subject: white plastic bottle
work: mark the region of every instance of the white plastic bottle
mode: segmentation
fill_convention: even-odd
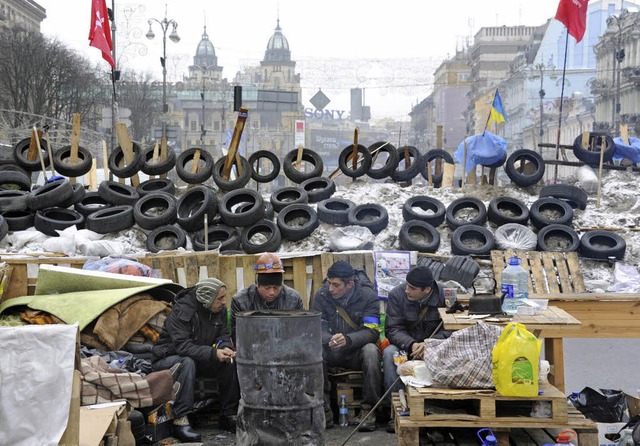
[[[516,256],[508,258],[508,266],[503,270],[501,280],[501,292],[505,295],[502,310],[508,314],[516,314],[518,306],[523,305],[525,300],[528,299],[529,292],[528,287],[529,273],[520,265],[521,259]]]

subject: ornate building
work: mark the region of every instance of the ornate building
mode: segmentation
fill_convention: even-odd
[[[40,31],[41,22],[46,18],[46,10],[33,0],[0,0],[0,27],[18,27],[28,31]]]

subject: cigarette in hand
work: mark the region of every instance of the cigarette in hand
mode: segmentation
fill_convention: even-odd
[[[331,340],[329,343],[329,345],[335,345],[338,343],[334,340]]]

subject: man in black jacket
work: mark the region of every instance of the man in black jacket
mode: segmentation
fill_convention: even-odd
[[[231,329],[232,339],[236,340],[236,320],[238,312],[262,310],[304,310],[302,299],[297,290],[284,285],[283,281],[284,269],[283,264],[279,257],[272,253],[263,253],[257,259],[254,268],[256,275],[256,283],[238,291],[233,297],[231,304]]]
[[[363,271],[356,272],[350,264],[344,261],[337,261],[328,269],[327,278],[314,297],[312,310],[321,312],[324,382],[325,414],[328,428],[333,425],[331,412],[329,408],[330,394],[330,383],[328,379],[328,366],[338,366],[363,371],[363,399],[361,416],[366,415],[381,397],[381,378],[379,349],[376,343],[379,338],[378,326],[380,321],[378,296],[371,283]],[[376,429],[375,417],[372,413],[361,426],[360,430],[369,432]]]
[[[425,266],[416,266],[407,273],[405,284],[396,286],[389,292],[386,310],[385,334],[390,343],[383,353],[384,384],[386,390],[394,384],[392,392],[396,392],[404,387],[402,381],[395,381],[398,377],[394,360],[394,353],[405,350],[410,359],[422,360],[424,351],[424,340],[430,337],[437,338],[446,338],[450,333],[442,329],[441,320],[438,310],[439,307],[444,307],[445,303],[441,286],[434,279],[431,270]],[[394,432],[393,419],[387,426],[387,431]],[[389,395],[389,406],[391,392]]]
[[[223,282],[213,277],[200,281],[196,286],[183,290],[176,295],[173,308],[166,320],[161,334],[153,348],[153,362],[152,366],[154,371],[169,369],[179,363],[176,379],[181,385],[173,406],[174,422],[174,436],[185,442],[199,442],[202,436],[191,428],[187,415],[194,411],[194,386],[196,377],[210,377],[218,379],[222,410],[220,421],[221,428],[235,432],[236,417],[240,395],[234,360],[235,354],[227,323],[227,315],[225,303],[226,288]]]

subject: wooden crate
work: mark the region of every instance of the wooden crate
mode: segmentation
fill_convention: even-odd
[[[585,293],[585,287],[583,277],[580,268],[577,253],[573,252],[512,251],[510,251],[491,251],[491,257],[496,284],[500,285],[502,272],[508,264],[508,258],[515,255],[522,259],[522,267],[529,272],[529,283],[530,297],[537,295],[544,295],[552,293]]]
[[[538,418],[528,421],[524,418],[506,422],[502,419],[487,420],[483,419],[467,420],[452,420],[436,422],[429,420],[414,420],[409,416],[401,416],[401,407],[398,395],[394,394],[392,400],[393,408],[392,412],[399,446],[412,446],[420,444],[420,428],[445,428],[452,434],[454,443],[459,446],[465,445],[474,446],[480,443],[476,434],[479,429],[487,427],[492,429],[498,440],[499,446],[513,444],[531,446],[541,446],[545,444],[553,444],[559,432],[566,429],[574,429],[579,437],[572,442],[577,446],[598,446],[597,424],[587,419],[578,411],[564,401],[567,415],[566,421],[557,423]],[[442,444],[451,444],[449,440]],[[539,424],[534,423],[539,420]]]
[[[566,396],[550,384],[544,384],[539,387],[543,394],[533,397],[506,397],[493,390],[440,389],[436,388],[416,388],[410,385],[407,390],[407,398],[410,411],[410,420],[415,421],[429,421],[430,425],[445,426],[452,422],[461,421],[478,421],[487,422],[498,421],[505,426],[512,422],[518,423],[517,428],[531,424],[539,425],[550,424],[559,424],[567,422],[567,409]],[[551,409],[551,418],[534,418],[530,414],[535,404],[549,404]]]

